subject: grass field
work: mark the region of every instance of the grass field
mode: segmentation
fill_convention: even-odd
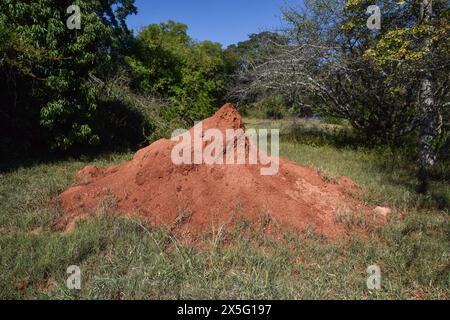
[[[247,120],[249,127],[281,128],[281,155],[291,160],[311,165],[330,178],[346,174],[363,188],[365,201],[370,205],[389,206],[395,210],[384,227],[370,229],[367,239],[355,236],[331,242],[309,230],[300,235],[286,234],[283,241],[278,241],[256,230],[236,227],[230,243],[224,244],[218,240],[219,235],[212,229],[202,249],[183,245],[167,230],[146,227],[140,220],[122,218],[106,213],[79,224],[72,234],[63,234],[54,229],[53,221],[61,212],[50,200],[74,182],[74,173],[88,163],[103,166],[131,159],[132,153],[109,154],[95,158],[70,159],[30,164],[0,171],[0,298],[45,299],[109,298],[114,299],[212,299],[384,299],[410,299],[450,299],[450,183],[444,179],[433,181],[429,195],[419,196],[414,192],[414,180],[411,176],[412,163],[400,155],[392,154],[384,149],[368,149],[352,146],[333,138],[339,128],[314,122],[289,121]],[[71,265],[78,265],[82,272],[82,287],[79,291],[66,289],[66,268]],[[382,289],[370,291],[366,288],[367,266],[378,264],[382,272]],[[346,224],[360,223],[348,219]]]

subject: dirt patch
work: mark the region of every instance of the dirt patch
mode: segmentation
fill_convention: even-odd
[[[212,224],[219,225],[227,222],[237,213],[249,221],[259,224],[263,219],[265,223],[296,230],[311,228],[324,235],[334,237],[346,232],[345,226],[336,219],[336,212],[343,208],[364,214],[370,210],[362,205],[354,196],[358,191],[358,187],[348,178],[340,178],[332,182],[325,181],[315,169],[279,158],[279,172],[274,175],[261,175],[262,164],[174,164],[171,158],[172,149],[178,142],[165,139],[161,139],[138,151],[131,161],[104,169],[88,166],[77,173],[79,183],[63,192],[59,198],[65,213],[58,223],[66,228],[71,226],[76,219],[86,217],[103,210],[105,204],[116,212],[128,215],[137,214],[153,226],[163,224],[182,229],[191,236],[197,236],[209,230]],[[210,128],[216,128],[225,134],[226,129],[244,129],[244,124],[237,110],[230,104],[226,104],[211,117],[202,121],[203,132]],[[236,148],[236,141],[224,141],[224,147],[217,156],[226,157],[227,150],[225,146],[231,144]],[[245,153],[247,158],[251,140],[246,139]],[[193,143],[192,154],[196,150]],[[194,133],[194,127],[188,131]]]

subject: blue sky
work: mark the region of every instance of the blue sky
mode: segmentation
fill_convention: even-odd
[[[187,24],[189,28],[188,34],[195,40],[209,40],[222,43],[225,47],[231,44],[239,42],[247,39],[249,34],[267,30],[272,30],[281,27],[281,15],[280,8],[289,5],[301,3],[302,0],[136,0],[135,3],[138,9],[138,14],[131,16],[127,19],[128,26],[133,29],[138,30],[142,27],[151,23],[157,23],[172,20]]]

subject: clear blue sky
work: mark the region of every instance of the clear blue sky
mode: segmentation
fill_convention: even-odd
[[[138,30],[142,27],[152,23],[164,22],[170,20],[187,24],[189,28],[188,34],[195,40],[208,40],[221,43],[224,47],[247,39],[249,34],[267,30],[278,29],[281,25],[281,15],[280,8],[289,5],[299,5],[303,0],[136,0],[135,3],[138,9],[138,14],[131,16],[127,19],[128,26],[133,29]]]

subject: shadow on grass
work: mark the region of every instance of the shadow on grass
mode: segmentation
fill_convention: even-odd
[[[417,203],[419,208],[426,209],[433,208],[439,210],[445,210],[450,213],[450,186],[445,177],[434,173],[430,180],[430,187],[428,192],[424,194],[417,193],[417,187],[418,183],[415,174],[417,169],[414,162],[410,162],[404,159],[402,163],[397,160],[382,159],[386,162],[394,162],[393,165],[380,164],[378,167],[385,177],[388,182],[393,185],[405,187],[413,193],[417,194]]]
[[[347,148],[356,149],[360,147],[367,147],[367,140],[356,133],[350,128],[339,125],[325,124],[320,123],[314,120],[305,120],[307,121],[293,122],[285,132],[281,132],[281,134],[285,140],[315,146],[329,145],[338,148]]]
[[[60,153],[56,152],[40,153],[30,153],[25,156],[17,156],[4,159],[0,159],[0,173],[9,173],[20,168],[28,168],[39,165],[48,164],[54,164],[65,161],[72,160],[77,160],[83,162],[92,162],[99,158],[108,158],[115,154],[129,153],[137,151],[140,148],[136,146],[132,148],[128,147],[119,147],[113,148],[103,147],[95,149],[86,149],[81,152]]]
[[[1,143],[5,141],[0,141],[0,152],[3,153],[0,159],[0,172],[9,172],[21,167],[28,167],[40,164],[48,164],[62,161],[72,159],[90,160],[105,155],[116,153],[122,153],[136,150],[148,144],[146,134],[151,133],[154,129],[152,125],[138,109],[127,106],[123,102],[116,100],[98,101],[98,109],[94,121],[90,125],[94,133],[100,137],[100,145],[75,145],[66,151],[51,151],[49,139],[50,134],[40,127],[36,130],[35,137],[31,136],[18,137],[11,133],[12,137],[7,137],[8,143]]]

